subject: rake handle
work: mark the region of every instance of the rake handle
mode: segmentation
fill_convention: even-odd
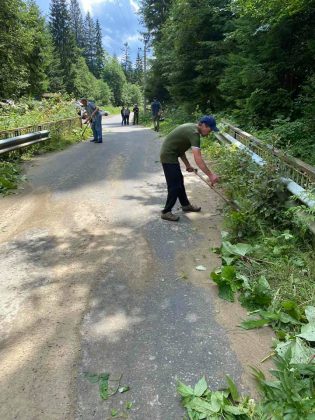
[[[226,203],[231,204],[230,202],[224,195],[214,188],[214,186],[210,185],[210,183],[201,175],[199,173],[197,169],[194,169],[194,173],[203,181],[215,192],[223,199]]]

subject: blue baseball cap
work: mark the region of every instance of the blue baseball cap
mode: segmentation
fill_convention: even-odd
[[[218,132],[219,130],[216,125],[216,122],[214,117],[210,115],[204,115],[199,121],[200,124],[204,124],[211,128],[212,131]]]

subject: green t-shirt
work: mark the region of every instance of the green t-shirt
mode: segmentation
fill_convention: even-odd
[[[178,163],[178,158],[183,155],[188,149],[192,147],[196,147],[200,148],[200,135],[197,128],[197,125],[193,123],[187,123],[179,126],[169,133],[166,137],[164,141],[161,149],[160,158],[162,163]]]

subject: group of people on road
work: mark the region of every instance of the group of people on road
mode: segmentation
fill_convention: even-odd
[[[122,120],[121,125],[129,125],[130,114],[131,112],[128,106],[123,106],[121,109],[121,114]],[[133,125],[135,125],[139,123],[139,108],[137,104],[135,104],[132,110],[133,112]]]
[[[191,204],[187,196],[184,184],[184,180],[179,161],[179,159],[183,162],[188,172],[193,172],[197,170],[189,162],[185,152],[191,148],[193,157],[197,166],[208,178],[208,182],[212,186],[219,180],[218,176],[208,168],[202,156],[201,152],[200,137],[208,136],[212,132],[219,131],[216,125],[215,118],[211,115],[206,115],[201,118],[197,124],[193,123],[189,123],[183,124],[177,127],[167,135],[163,143],[160,154],[160,159],[166,180],[167,188],[167,198],[164,208],[161,213],[161,219],[169,221],[179,221],[179,216],[171,212],[178,198],[183,212],[199,212],[201,207]],[[80,102],[85,111],[87,118],[87,122],[90,122],[93,133],[93,138],[91,141],[97,143],[102,143],[102,111],[93,103],[82,97]],[[151,110],[154,130],[158,132],[162,109],[160,102],[155,97],[151,105]],[[130,110],[128,106],[121,109],[122,125],[129,125]],[[139,118],[139,106],[135,104],[133,110],[134,115],[133,124],[138,124]]]

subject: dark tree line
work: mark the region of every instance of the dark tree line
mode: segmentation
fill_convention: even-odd
[[[190,112],[199,106],[203,112],[220,112],[231,116],[244,126],[273,127],[280,142],[300,142],[300,155],[304,146],[314,152],[315,62],[315,0],[266,0],[262,2],[258,0],[143,0],[141,12],[143,20],[150,32],[155,55],[152,61],[147,94],[151,96],[155,95],[182,106]]]
[[[78,96],[86,95],[100,101],[120,105],[124,99],[123,95],[130,97],[130,92],[135,92],[139,103],[141,99],[142,71],[142,61],[139,55],[134,67],[130,61],[127,68],[114,57],[110,57],[104,48],[102,41],[102,33],[99,21],[93,19],[88,12],[86,16],[82,15],[78,0],[51,0],[48,22],[41,14],[34,0],[13,0],[9,2],[0,0],[1,5],[0,22],[0,63],[1,67],[0,80],[0,99],[17,98],[23,95],[39,95],[44,92],[65,92]],[[134,83],[139,86],[133,88]]]

